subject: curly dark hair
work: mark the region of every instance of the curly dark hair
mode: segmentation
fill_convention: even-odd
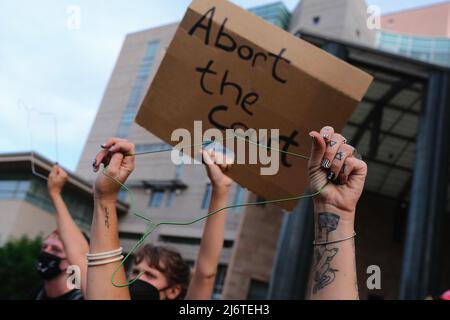
[[[191,276],[191,270],[188,264],[181,256],[178,252],[168,247],[160,246],[155,246],[151,244],[146,244],[135,253],[134,258],[134,264],[136,265],[140,263],[144,260],[150,266],[158,270],[167,278],[168,286],[180,285],[181,291],[176,300],[184,299],[186,295]]]

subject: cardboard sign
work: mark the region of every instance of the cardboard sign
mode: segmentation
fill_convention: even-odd
[[[176,146],[179,141],[171,141],[172,132],[179,128],[186,128],[194,136],[194,121],[203,121],[203,129],[216,128],[221,130],[242,128],[263,129],[280,129],[280,149],[286,151],[309,156],[311,147],[310,131],[319,130],[326,125],[333,126],[338,133],[344,126],[372,82],[372,77],[322,50],[302,40],[225,0],[194,0],[181,23],[136,117],[137,123],[171,145]],[[280,166],[278,174],[271,176],[261,176],[259,164],[234,165],[227,174],[237,182],[267,200],[271,200],[299,196],[303,194],[308,184],[307,161],[287,154],[279,154]],[[296,202],[284,202],[279,205],[288,210],[295,208]]]

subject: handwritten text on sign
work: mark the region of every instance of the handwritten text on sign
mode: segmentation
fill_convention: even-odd
[[[209,46],[213,39],[215,47],[230,53],[237,53],[240,59],[247,61],[254,67],[259,63],[272,63],[272,71],[271,75],[274,80],[283,84],[286,84],[288,80],[280,74],[279,67],[282,63],[290,64],[290,60],[283,57],[286,50],[284,47],[277,55],[270,52],[260,52],[247,45],[239,45],[231,34],[227,34],[225,30],[228,18],[225,18],[215,38],[212,35],[213,20],[216,8],[212,6],[192,28],[188,34],[192,36],[204,33],[200,36],[204,37],[204,44]],[[260,98],[260,94],[256,92],[245,92],[240,84],[232,81],[230,71],[226,70],[223,76],[219,75],[214,69],[215,60],[210,60],[206,66],[195,68],[200,75],[200,85],[203,92],[209,95],[213,95],[217,93],[224,95],[227,88],[234,89],[236,96],[235,104],[243,109],[248,115],[253,116],[254,112],[252,106],[255,106]],[[212,125],[221,130],[242,128],[245,131],[250,128],[241,122],[235,122],[228,126],[215,120],[214,115],[220,112],[225,112],[230,108],[225,105],[219,105],[212,108],[208,115],[208,120]],[[288,136],[284,135],[280,135],[279,140],[283,142],[282,150],[288,152],[291,145],[300,146],[295,140],[299,133],[296,129]],[[208,84],[209,77],[222,77],[220,88],[211,88]],[[287,161],[287,156],[284,152],[281,156],[282,164],[287,167],[291,167],[291,164]],[[267,145],[270,146],[270,138]]]

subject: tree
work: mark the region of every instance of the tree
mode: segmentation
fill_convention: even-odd
[[[0,299],[16,300],[21,299],[30,299],[32,293],[37,290],[42,281],[36,271],[36,261],[42,245],[42,238],[38,237],[31,241],[27,236],[23,236],[19,239],[9,241],[4,247],[0,247],[0,277],[1,281],[0,290]]]

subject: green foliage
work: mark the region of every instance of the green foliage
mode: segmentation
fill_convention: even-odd
[[[37,290],[42,283],[41,279],[37,273],[35,267],[37,259],[42,243],[42,238],[38,237],[32,241],[27,236],[23,236],[22,238],[8,242],[5,246],[0,247],[0,277],[1,281],[0,290],[0,299],[16,300],[19,299],[30,299],[33,292]]]

